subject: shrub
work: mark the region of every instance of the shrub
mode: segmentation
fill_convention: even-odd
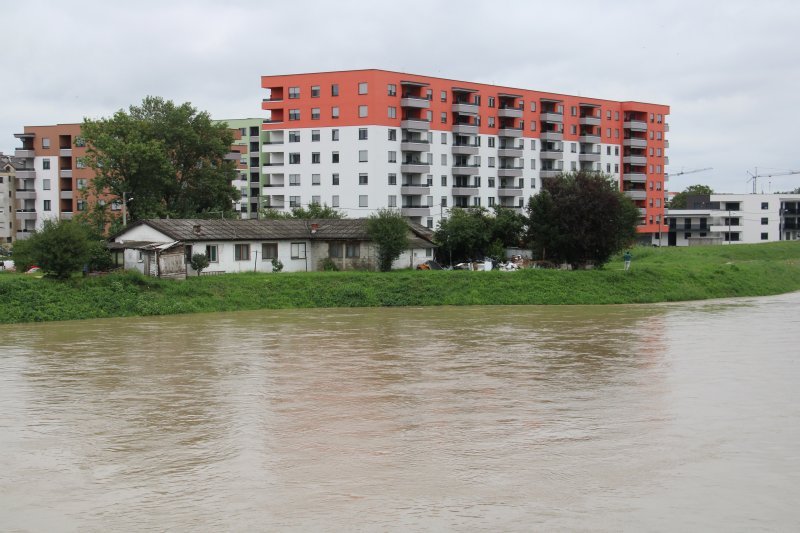
[[[272,264],[272,271],[273,273],[277,273],[282,271],[284,266],[282,262],[278,259],[277,258],[273,258],[271,262]]]

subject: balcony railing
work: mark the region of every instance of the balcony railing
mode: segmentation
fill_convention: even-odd
[[[414,130],[427,131],[430,129],[430,122],[426,120],[422,119],[407,119],[401,121],[401,128]]]
[[[429,195],[431,190],[429,186],[423,185],[401,185],[400,190],[401,195],[409,195],[413,196],[424,195]]]
[[[401,207],[401,214],[404,216],[413,217],[426,216],[430,216],[431,211],[431,207],[421,206],[411,206],[405,207]]]
[[[555,122],[559,123],[563,122],[563,114],[559,113],[551,112],[542,112],[540,115],[540,121],[549,122]]]
[[[544,140],[559,141],[563,141],[563,133],[554,131],[544,131],[540,133],[540,139]]]
[[[479,106],[475,104],[469,103],[453,103],[451,110],[455,113],[473,115],[477,115],[479,111]]]
[[[430,106],[430,101],[424,98],[414,97],[407,97],[402,97],[400,103],[401,107],[419,109],[428,109]]]
[[[479,153],[479,147],[475,145],[452,145],[452,153],[455,155],[475,155]]]
[[[452,167],[452,174],[457,175],[466,175],[471,176],[480,174],[480,169],[478,165],[470,164],[460,165],[462,164],[454,164]]]
[[[453,134],[454,133],[472,135],[477,135],[479,130],[477,125],[470,124],[454,124],[452,127]]]
[[[505,127],[501,127],[498,131],[498,136],[505,137],[518,138],[522,136],[522,128]]]
[[[579,118],[579,124],[583,125],[600,126],[601,124],[601,118],[594,116],[583,116]]]
[[[514,108],[508,107],[506,108],[502,108],[498,109],[497,114],[499,118],[523,118],[523,111],[518,108]]]
[[[634,200],[645,200],[647,196],[646,191],[640,190],[627,190],[623,192],[630,198]]]
[[[623,122],[623,128],[632,130],[637,131],[647,131],[647,123],[643,121],[633,120]]]
[[[405,162],[401,164],[401,172],[408,173],[426,173],[430,172],[430,165],[426,163],[422,162]]]

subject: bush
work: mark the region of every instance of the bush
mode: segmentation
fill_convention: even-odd
[[[378,213],[370,216],[367,223],[367,231],[370,239],[376,244],[380,271],[390,271],[392,264],[408,246],[408,236],[409,230],[407,221],[397,210],[387,209],[380,209]]]
[[[320,269],[323,271],[339,271],[339,268],[331,258],[327,257],[320,261]]]
[[[282,262],[278,259],[277,258],[273,258],[271,262],[272,264],[272,271],[273,273],[277,273],[282,271],[284,266]]]
[[[18,259],[19,271],[24,271],[34,265],[39,266],[45,273],[58,279],[66,279],[74,272],[81,270],[84,266],[88,267],[96,250],[95,242],[89,237],[86,227],[76,222],[65,220],[58,221],[46,220],[41,230],[36,232],[28,239],[18,242],[15,246],[15,255]]]
[[[201,253],[196,253],[191,256],[190,264],[192,268],[197,271],[198,277],[203,270],[208,267],[210,263],[208,258],[205,254]]]

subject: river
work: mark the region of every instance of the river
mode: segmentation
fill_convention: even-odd
[[[800,529],[800,293],[772,297],[643,306],[479,307],[268,311],[0,326],[0,531],[420,531],[547,531],[558,530],[739,531]]]

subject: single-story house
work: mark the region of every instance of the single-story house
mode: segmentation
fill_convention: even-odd
[[[117,260],[126,269],[135,269],[147,275],[170,278],[181,278],[196,274],[189,263],[193,254],[204,253],[211,261],[203,273],[273,272],[272,259],[280,260],[284,272],[313,271],[322,270],[324,261],[329,260],[341,269],[377,269],[377,250],[367,233],[367,219],[292,219],[270,220],[242,219],[147,219],[131,224],[110,239],[109,247]],[[393,264],[393,268],[413,268],[433,258],[435,247],[431,230],[408,221],[409,247]]]

